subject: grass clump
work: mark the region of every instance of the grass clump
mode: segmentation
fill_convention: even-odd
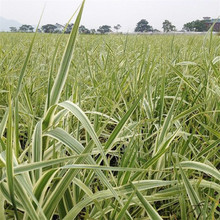
[[[35,219],[167,219],[219,219],[219,209],[220,175],[219,171],[220,121],[220,92],[219,72],[220,40],[217,36],[140,36],[106,35],[76,36],[82,12],[82,6],[77,17],[73,31],[69,36],[65,35],[59,41],[60,35],[42,34],[36,35],[31,52],[27,53],[33,34],[15,34],[1,33],[0,68],[1,85],[0,96],[0,159],[1,163],[0,202],[0,218]]]

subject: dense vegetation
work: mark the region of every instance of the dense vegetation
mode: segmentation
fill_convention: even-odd
[[[220,38],[209,33],[205,36],[141,36],[109,35],[77,36],[77,41],[74,49],[78,22],[70,35],[37,34],[33,43],[34,34],[10,33],[1,33],[0,48],[0,164],[0,219],[12,219],[15,215],[19,219],[165,219],[218,219],[220,212],[219,202],[220,182],[219,164],[220,134]]]

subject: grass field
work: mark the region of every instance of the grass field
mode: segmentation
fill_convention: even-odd
[[[34,34],[0,33],[0,179],[0,219],[99,219],[218,219],[220,215],[219,195],[220,189],[220,157],[220,38],[209,33],[205,36],[187,36],[85,35],[76,36],[77,22],[71,35],[37,34],[33,43]]]

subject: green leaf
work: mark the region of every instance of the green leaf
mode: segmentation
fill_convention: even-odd
[[[215,136],[220,139],[220,132],[219,132],[215,130],[209,126],[204,124],[201,122],[197,120],[196,121],[211,133]]]
[[[22,86],[22,82],[24,77],[28,62],[30,58],[31,53],[35,39],[38,31],[38,26],[39,28],[40,23],[43,13],[42,11],[42,13],[39,21],[34,35],[28,50],[24,63],[21,70],[18,82],[17,89],[15,95],[16,99],[17,98],[21,90]]]
[[[200,201],[199,197],[196,192],[193,188],[186,176],[181,167],[182,166],[179,166],[181,175],[183,180],[184,185],[190,201],[192,206],[192,208],[195,214],[195,215],[197,219],[199,215],[200,217],[201,209],[200,205],[201,203],[201,199]]]
[[[80,212],[83,208],[90,204],[95,200],[102,201],[102,200],[106,200],[110,198],[112,198],[113,195],[110,190],[103,190],[101,191],[96,193],[91,196],[87,197],[83,200],[78,203],[69,211],[64,219],[65,220],[70,220],[75,218]],[[133,182],[133,183],[137,189],[141,191],[149,189],[166,186],[175,183],[175,181],[171,181],[153,180],[140,180],[142,181],[137,181]],[[133,189],[131,185],[129,184],[123,186],[114,188],[119,194],[124,196],[125,195],[131,193],[133,193]]]
[[[33,188],[31,184],[31,180],[29,176],[26,174],[20,174],[22,175],[18,175],[15,177],[16,181],[15,186],[16,190],[19,190],[19,194],[23,194],[24,195],[22,199],[24,199],[23,200],[22,204],[27,208],[27,212],[33,212],[43,220],[46,220],[46,217],[44,213],[41,205],[40,205],[33,192]],[[33,203],[36,205],[37,209],[35,209],[33,204],[31,203]],[[31,202],[30,198],[31,198],[33,202]],[[29,215],[32,216],[33,214]],[[19,198],[21,199],[20,196]]]
[[[12,114],[12,110],[10,94],[9,95],[9,110],[7,128],[7,139],[6,158],[6,167],[7,181],[10,195],[16,218],[17,220],[18,218],[17,208],[16,206],[14,190],[14,182],[13,163],[13,138],[12,140],[13,135]]]
[[[5,200],[4,196],[0,190],[0,218],[1,220],[5,220],[5,216],[4,211],[5,213],[4,206]]]
[[[8,109],[6,109],[5,113],[1,121],[0,126],[0,139],[2,137],[6,127],[8,118],[8,113],[9,115]]]
[[[44,209],[47,216],[51,216],[53,212],[65,191],[68,187],[72,180],[78,173],[81,170],[70,170],[72,169],[68,170],[55,189],[51,194],[44,206]],[[46,136],[47,135],[56,139],[67,146],[71,149],[75,151],[79,154],[86,154],[87,156],[87,153],[91,152],[92,148],[93,147],[89,145],[85,148],[74,138],[69,135],[68,133],[61,129],[55,129],[55,130],[47,132]],[[101,170],[97,170],[96,173],[99,177],[103,184],[108,187],[117,200],[120,200],[117,193],[115,191],[109,181],[106,177]],[[89,156],[79,157],[75,162],[75,164],[77,164],[81,163],[85,160],[89,162],[88,163],[92,164],[96,164],[94,160]]]
[[[113,144],[115,139],[117,138],[121,131],[123,127],[129,118],[136,108],[140,101],[140,100],[143,96],[144,95],[140,95],[131,107],[126,113],[117,125],[113,131],[105,145],[105,150],[109,150]]]
[[[79,26],[81,19],[84,6],[85,0],[83,0],[82,5],[79,12],[70,35],[63,55],[62,60],[59,67],[58,73],[55,79],[53,86],[51,90],[50,97],[50,102],[48,107],[49,107],[56,104],[58,102],[65,83],[67,78],[69,67],[71,62],[75,44],[77,36]]]
[[[31,202],[30,199],[24,189],[15,177],[15,191],[18,197],[21,202],[22,205],[27,213],[31,219],[35,220],[39,220],[38,215]],[[44,217],[43,219],[45,219]]]
[[[149,217],[153,220],[163,220],[157,212],[151,205],[143,196],[133,184],[131,183],[132,188],[134,189],[137,196],[140,201],[144,207],[146,211],[147,212]]]
[[[79,8],[78,7],[71,17],[67,23],[64,29],[62,34],[59,38],[56,44],[55,50],[53,54],[52,62],[50,66],[50,70],[48,78],[48,87],[47,98],[45,107],[45,111],[47,111],[49,107],[50,103],[51,90],[52,84],[52,76],[53,70],[55,63],[58,50],[59,47],[64,34],[70,22],[77,12]]]
[[[217,140],[213,143],[206,147],[201,151],[200,151],[198,155],[196,155],[196,157],[197,159],[204,155],[205,153],[209,152],[209,151],[217,146],[219,146],[220,142],[220,139]]]
[[[51,170],[46,171],[38,180],[34,187],[33,191],[36,198],[39,202],[40,205],[42,205],[45,198],[46,193],[50,186],[52,181],[53,180],[55,175],[57,174],[57,170],[53,169],[49,169]]]
[[[210,166],[206,164],[198,162],[192,161],[182,161],[184,162],[180,162],[181,167],[187,169],[192,169],[201,171],[214,177],[220,181],[220,173],[217,169]]]
[[[34,131],[33,138],[32,155],[33,153],[32,158],[33,158],[33,162],[41,162],[42,160],[42,121],[39,121],[36,126]],[[35,180],[37,181],[42,174],[42,169],[39,168],[39,169],[35,171]]]
[[[93,127],[88,118],[85,114],[76,104],[70,102],[70,101],[66,101],[59,104],[58,105],[70,111],[72,114],[76,116],[78,120],[82,123],[83,126],[90,135],[94,142],[97,146],[104,160],[106,165],[108,165],[108,162],[104,152],[101,144],[95,132]]]
[[[196,89],[192,86],[190,82],[178,69],[171,65],[168,65],[172,68],[170,69],[173,69],[175,74],[181,79],[195,92],[196,92]]]
[[[135,193],[135,190],[129,197],[127,202],[126,202],[124,206],[118,214],[116,218],[116,220],[120,220],[123,219],[124,215],[125,215],[126,211],[129,206],[131,202],[133,197],[134,197]]]
[[[196,110],[204,105],[206,103],[201,103],[203,104],[199,104],[192,107],[182,112],[178,115],[175,117],[174,116],[174,121],[177,120],[178,120],[192,113]]]

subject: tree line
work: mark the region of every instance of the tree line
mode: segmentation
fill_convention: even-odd
[[[67,24],[65,26],[57,23],[55,24],[48,24],[44,25],[40,28],[38,28],[38,32],[49,33],[61,33],[63,32],[68,34],[69,33],[70,33],[74,25],[73,23]],[[95,29],[89,29],[87,28],[83,25],[82,24],[79,28],[79,33],[86,34],[92,34],[99,33],[103,34],[107,33],[112,32],[112,27],[108,25],[104,25],[100,26],[97,30]],[[30,33],[34,31],[34,27],[31,25],[24,24],[18,28],[14,27],[10,27],[10,31],[13,32],[21,32]],[[116,32],[118,32],[122,25],[118,24],[113,27]]]
[[[57,23],[55,24],[47,24],[38,29],[38,32],[49,33],[70,33],[74,25],[73,23],[69,24],[63,25]],[[202,32],[207,31],[207,27],[204,20],[194,20],[196,21],[189,22],[185,24],[184,25],[182,29],[184,31],[189,31]],[[90,29],[86,28],[83,24],[79,28],[79,33],[84,34],[94,34],[98,33],[103,34],[113,32],[112,28],[111,26],[107,25],[103,25],[98,28],[97,30],[95,29]],[[141,19],[136,25],[134,32],[161,32],[158,30],[153,28],[146,19]],[[23,32],[30,33],[34,31],[34,26],[25,24],[23,25],[17,29],[16,27],[10,27],[10,31],[13,32]],[[176,27],[168,20],[165,20],[162,24],[163,33],[164,32],[169,32],[176,31]],[[112,27],[117,32],[121,29],[121,26],[122,25],[118,24]]]

